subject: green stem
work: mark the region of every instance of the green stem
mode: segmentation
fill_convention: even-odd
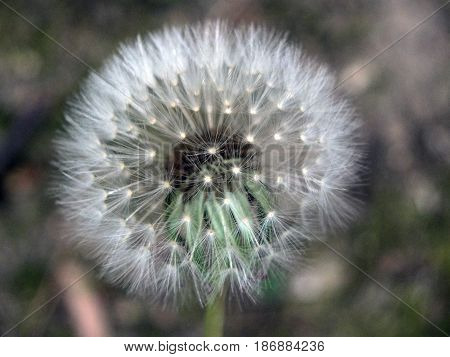
[[[222,337],[225,317],[225,293],[219,295],[206,306],[204,320],[204,337]]]

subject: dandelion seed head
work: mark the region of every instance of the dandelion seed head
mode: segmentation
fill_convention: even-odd
[[[57,165],[62,174],[56,190],[59,204],[73,228],[73,236],[102,267],[102,274],[112,282],[126,287],[130,292],[178,303],[194,298],[204,305],[224,290],[236,295],[257,299],[263,281],[269,272],[291,267],[308,238],[346,224],[356,213],[356,204],[348,190],[358,179],[361,162],[359,123],[348,103],[333,92],[335,80],[325,67],[312,61],[297,47],[288,43],[284,37],[262,27],[250,26],[233,29],[221,22],[210,22],[194,26],[174,27],[138,38],[121,46],[117,54],[108,60],[99,72],[90,75],[65,112],[65,129],[56,140]]]

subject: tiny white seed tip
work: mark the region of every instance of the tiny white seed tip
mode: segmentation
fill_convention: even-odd
[[[236,175],[238,175],[241,171],[239,167],[235,166],[232,168],[232,173]]]
[[[204,181],[207,185],[208,184],[212,182],[212,177],[210,175],[206,175],[205,177],[204,175]]]

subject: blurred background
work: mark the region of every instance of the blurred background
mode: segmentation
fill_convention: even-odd
[[[95,271],[85,274],[95,264],[84,259],[62,240],[63,222],[48,194],[51,175],[52,139],[62,122],[65,100],[76,90],[88,71],[87,67],[1,3],[0,8],[0,334],[4,333],[29,314],[34,313],[10,332],[9,336],[171,336],[202,335],[202,311],[197,307],[187,307],[174,311],[126,295],[123,290],[108,285],[97,277]],[[335,249],[445,331],[450,333],[450,147],[449,102],[450,6],[447,6],[409,35],[342,84],[339,90],[353,101],[364,123],[368,144],[367,165],[370,169],[363,195],[365,205],[357,222],[347,231],[330,238],[328,242]],[[209,18],[224,18],[233,23],[263,23],[282,31],[287,31],[292,42],[301,43],[305,51],[331,67],[341,81],[441,5],[446,1],[359,1],[232,0],[222,1],[141,0],[135,1],[4,0],[12,7],[92,67],[97,68],[121,41],[168,24],[190,23]],[[228,306],[225,336],[443,336],[442,332],[370,280],[327,246],[317,242],[311,246],[297,272],[283,283],[273,284],[266,291],[260,305]],[[32,313],[51,298],[50,302],[37,312]]]

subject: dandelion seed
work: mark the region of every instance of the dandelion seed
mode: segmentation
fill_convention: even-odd
[[[246,140],[250,143],[253,143],[254,141],[254,136],[250,134],[246,136]]]
[[[208,175],[206,175],[205,177],[204,175],[204,180],[205,184],[210,184],[212,181],[212,177]]]
[[[119,171],[123,171],[124,170],[126,166],[125,165],[121,160],[117,165],[117,166],[119,170]]]
[[[151,149],[146,153],[148,154],[148,158],[151,160],[155,158],[156,154],[156,151],[152,149]]]

